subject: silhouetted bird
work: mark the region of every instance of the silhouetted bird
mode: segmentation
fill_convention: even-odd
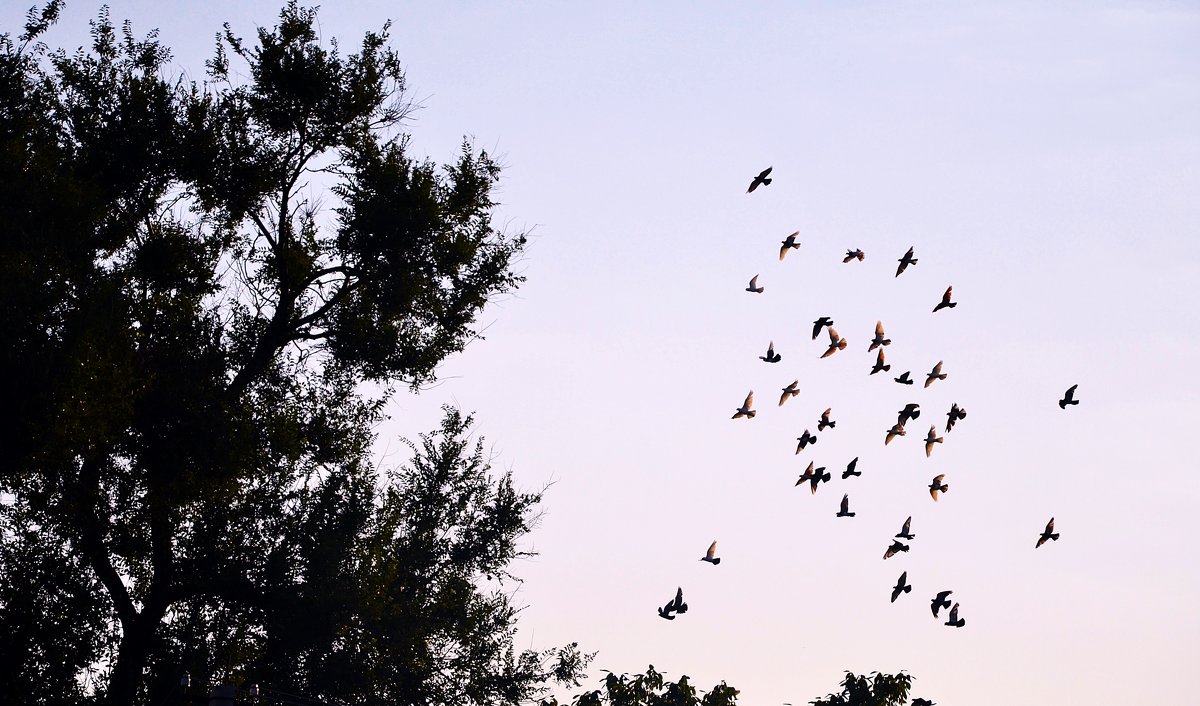
[[[926,699],[920,698],[915,698],[912,702],[911,706],[936,706],[936,702],[933,702]]]
[[[829,416],[831,412],[831,408],[827,408],[821,415],[818,424],[818,432],[823,431],[826,427],[831,428],[836,428],[836,421],[831,421]]]
[[[750,193],[752,192],[761,185],[765,186],[770,184],[772,180],[768,176],[774,167],[768,167],[757,175],[752,181],[746,193]]]
[[[850,512],[849,507],[848,494],[845,494],[840,504],[840,509],[836,515],[838,517],[854,517],[856,513]]]
[[[935,444],[943,443],[943,437],[936,437],[936,426],[931,425],[930,429],[925,440],[925,447],[927,458],[930,457],[932,449]]]
[[[798,385],[798,380],[795,380],[783,389],[782,387],[782,393],[780,397],[778,405],[781,406],[789,399],[799,394]]]
[[[874,350],[876,347],[890,345],[891,341],[890,339],[885,338],[884,328],[881,322],[877,320],[874,337],[870,343],[868,351]]]
[[[911,592],[912,588],[911,585],[907,584],[907,573],[906,571],[902,573],[892,591],[891,596],[891,602],[894,602],[903,593]]]
[[[841,477],[843,480],[853,476],[862,476],[861,472],[855,470],[859,458],[855,457],[848,465],[845,471],[843,471]]]
[[[751,408],[753,403],[753,391],[751,390],[747,396],[742,406],[738,408],[732,419],[735,419],[743,417],[748,418],[752,418],[756,415],[756,411]]]
[[[898,377],[893,379],[895,382],[906,385],[911,385],[915,382],[910,378],[911,371],[906,371]]]
[[[700,559],[701,561],[705,561],[715,565],[719,565],[722,559],[715,557],[717,542],[713,541],[707,551],[705,556]]]
[[[1077,384],[1071,386],[1065,393],[1063,399],[1057,402],[1061,409],[1065,410],[1068,405],[1078,405],[1079,401],[1075,400],[1073,395],[1078,386]]]
[[[920,417],[919,404],[917,403],[908,403],[898,414],[898,419],[897,424],[902,426],[906,425],[909,420],[914,420]]]
[[[677,592],[673,601],[674,605],[674,611],[678,614],[685,614],[688,610],[688,604],[683,601],[682,588],[677,588]]]
[[[901,532],[895,535],[896,538],[901,538],[909,540],[915,539],[915,535],[911,534],[910,530],[912,517],[910,515],[903,524]]]
[[[936,475],[929,486],[931,496],[935,502],[937,501],[939,492],[948,492],[948,485],[942,484],[941,482],[945,474]]]
[[[904,256],[898,260],[899,264],[895,276],[898,277],[908,266],[917,264],[918,260],[913,257],[913,247],[910,247]]]
[[[781,241],[781,246],[779,252],[779,260],[783,261],[787,253],[791,249],[799,249],[802,245],[794,239],[799,235],[798,230],[786,237],[784,241]]]
[[[781,359],[781,355],[774,352],[773,341],[770,341],[768,349],[766,356],[759,356],[761,361],[762,360],[769,363],[778,363]]]
[[[815,435],[811,435],[807,429],[803,432],[802,436],[797,438],[798,444],[795,454],[799,454],[806,446],[813,445],[817,442],[817,438]]]
[[[885,560],[893,556],[898,552],[909,552],[909,546],[893,539],[893,542],[885,552],[883,559]]]
[[[823,358],[827,357],[839,350],[845,349],[847,345],[846,339],[841,337],[835,329],[831,326],[828,326],[828,332],[831,341],[826,352],[820,357]]]
[[[672,613],[683,614],[687,612],[688,608],[687,604],[683,602],[682,589],[678,588],[675,597],[664,606],[658,609],[659,616],[668,620],[672,620],[676,617],[670,614]]]
[[[941,608],[949,608],[952,603],[948,600],[948,596],[952,594],[952,590],[946,590],[938,593],[931,601],[931,607],[934,618],[937,618]]]
[[[1060,534],[1054,532],[1054,518],[1051,518],[1036,543],[1035,548],[1042,546],[1046,541],[1058,541]]]
[[[947,414],[948,420],[946,427],[946,433],[950,432],[956,423],[958,421],[965,418],[967,414],[965,409],[961,408],[955,402]]]
[[[820,482],[829,482],[831,478],[830,474],[824,472],[826,467],[819,467],[814,470],[814,462],[810,462],[808,466],[794,486],[798,486],[807,481],[810,483],[810,490],[813,495],[816,491]]]
[[[884,351],[881,347],[877,353],[877,358],[870,372],[871,375],[881,371],[889,371],[892,365],[888,364],[885,364],[885,356]]]
[[[965,619],[958,618],[958,611],[959,605],[956,601],[950,611],[948,620],[944,625],[961,628],[965,625]]]
[[[937,304],[933,310],[934,313],[944,308],[953,308],[958,304],[951,301],[952,293],[952,287],[948,287],[943,296],[941,301]]]
[[[758,275],[756,274],[749,282],[748,287],[744,290],[753,293],[763,293],[764,288],[757,285]]]
[[[847,254],[843,259],[843,263],[848,263],[855,259],[863,261],[865,257],[865,253],[860,249],[854,250],[847,250]]]
[[[943,380],[947,378],[947,374],[941,373],[943,362],[939,361],[928,375],[923,387],[927,388],[936,380]]]
[[[888,445],[893,438],[897,436],[905,436],[906,432],[904,426],[901,424],[897,424],[889,429],[885,438],[885,445]]]
[[[830,317],[823,316],[813,322],[812,340],[815,340],[825,326],[831,326],[834,322]]]

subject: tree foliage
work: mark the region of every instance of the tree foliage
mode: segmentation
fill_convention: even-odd
[[[584,659],[571,647],[548,653],[514,652],[507,571],[540,496],[517,492],[508,475],[493,476],[466,418],[448,409],[442,427],[416,444],[408,467],[381,475],[369,458],[383,404],[398,385],[416,388],[434,379],[437,364],[478,336],[475,321],[486,302],[520,284],[512,268],[526,241],[492,226],[499,166],[469,144],[446,166],[413,156],[405,133],[404,73],[384,29],[366,34],[356,52],[347,55],[317,38],[316,11],[288,3],[275,26],[246,42],[226,24],[204,84],[167,78],[170,53],[153,34],[140,38],[102,11],[91,27],[91,50],[52,50],[39,40],[58,17],[61,1],[31,11],[23,33],[0,35],[0,265],[1,395],[11,408],[0,429],[0,666],[0,693],[25,695],[24,703],[160,703],[188,670],[195,684],[244,679],[344,703],[511,703],[535,696],[548,678],[574,679]]]
[[[902,706],[907,703],[913,677],[902,672],[895,674],[885,674],[873,671],[869,676],[856,674],[847,671],[845,677],[841,683],[842,691],[810,702],[814,706]]]
[[[609,672],[604,680],[602,688],[577,694],[571,702],[572,706],[735,706],[739,691],[722,682],[707,692],[700,692],[691,684],[688,676],[684,675],[676,682],[671,682],[651,664],[645,673],[631,676],[627,674],[619,675]],[[541,706],[560,706],[559,702],[552,697],[540,701]]]

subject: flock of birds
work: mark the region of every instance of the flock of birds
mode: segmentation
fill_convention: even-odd
[[[816,340],[824,330],[830,342],[820,358],[827,358],[848,347],[847,340],[837,332],[830,317],[822,316],[813,322],[812,339]],[[936,620],[943,609],[949,609],[945,626],[962,628],[967,623],[959,614],[960,603],[949,600],[952,590],[942,590],[931,599],[931,611]],[[868,352],[878,350],[870,375],[891,370],[883,352],[890,343],[881,321],[877,321],[873,339],[869,342]],[[906,436],[906,424],[920,417],[921,411],[918,403],[910,403],[898,412],[897,422],[886,431],[883,444],[888,445],[898,436]],[[916,539],[911,532],[912,516],[908,516],[884,553],[883,560],[909,551],[911,545],[901,542]],[[831,473],[811,461],[794,485],[807,484],[814,495],[821,484],[831,482]],[[680,586],[671,600],[657,610],[661,618],[669,621],[689,610]],[[754,408],[754,393],[751,389],[731,419],[754,419],[758,413]],[[951,432],[957,423],[967,416],[967,410],[954,402],[947,414],[945,433]],[[934,448],[945,441],[938,433],[937,425],[931,425],[924,440],[926,457],[930,457]],[[945,473],[933,477],[928,487],[933,501],[949,491],[949,485],[944,483]],[[787,236],[781,243],[778,254],[782,262],[790,250],[801,248],[798,231]],[[1036,540],[1035,548],[1059,539],[1052,517]],[[919,264],[911,246],[898,261],[895,277],[899,277],[907,268]],[[943,361],[938,361],[925,377],[924,388],[949,377],[943,370]],[[904,571],[891,591],[891,603],[912,590]],[[797,440],[796,454],[817,443],[819,437],[806,429]],[[953,287],[947,287],[940,301],[933,309],[933,313],[958,306],[953,300]],[[785,402],[799,394],[798,378],[783,388],[777,406],[782,407]],[[746,193],[751,193],[761,186],[771,185],[769,166],[754,178]],[[837,425],[831,417],[832,408],[826,408],[817,423],[817,434]],[[1074,395],[1078,385],[1072,385],[1058,402],[1060,409],[1079,404]],[[758,358],[770,365],[783,359],[770,341],[766,354]],[[847,492],[841,500],[836,517],[854,517]],[[701,560],[717,566],[722,560],[716,556],[717,542],[713,541]],[[865,254],[860,248],[846,251],[843,263],[865,260]],[[843,480],[862,474],[856,468],[859,458],[855,457],[841,474]],[[759,275],[750,279],[745,291],[761,295],[766,289],[758,283]],[[910,370],[892,379],[900,385],[914,385]]]

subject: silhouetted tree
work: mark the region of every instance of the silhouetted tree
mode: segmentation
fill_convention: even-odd
[[[911,688],[912,677],[902,672],[891,675],[873,671],[869,676],[857,675],[847,671],[845,677],[841,683],[842,691],[810,702],[814,706],[902,706],[907,703],[909,692]]]
[[[0,365],[0,397],[7,407],[0,434],[0,693],[23,704],[168,702],[186,670],[198,689],[217,680],[250,681],[339,703],[505,704],[536,697],[549,678],[573,682],[585,661],[575,648],[516,654],[507,572],[540,495],[516,492],[508,475],[491,476],[479,442],[469,441],[470,419],[448,409],[440,430],[422,437],[407,468],[380,474],[368,458],[383,403],[398,385],[418,386],[433,379],[438,363],[476,337],[475,318],[488,300],[520,283],[511,267],[526,243],[491,226],[498,165],[469,144],[445,167],[411,157],[400,125],[406,114],[403,71],[384,30],[366,34],[357,53],[346,55],[318,41],[314,11],[287,4],[275,26],[244,42],[226,24],[204,85],[167,79],[168,48],[113,25],[104,9],[92,26],[91,51],[52,51],[38,40],[59,15],[57,0],[30,12],[23,33],[0,37]]]
[[[676,682],[667,681],[651,664],[644,674],[633,675],[608,673],[602,689],[584,692],[574,697],[570,704],[574,706],[735,706],[739,691],[722,682],[706,693],[700,692],[690,684],[689,678],[685,674]],[[552,697],[540,701],[540,706],[560,706],[559,702]]]

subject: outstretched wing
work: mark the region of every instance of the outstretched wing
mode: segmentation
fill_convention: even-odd
[[[877,320],[875,329],[875,333],[876,337],[880,338],[884,338],[884,329],[881,322]]]
[[[717,546],[717,542],[714,540],[708,549],[706,554],[706,558],[710,560],[714,558]]]

